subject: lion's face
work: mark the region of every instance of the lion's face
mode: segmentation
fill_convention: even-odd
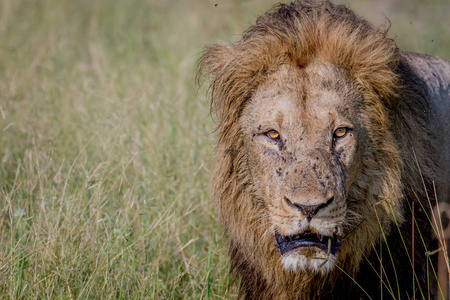
[[[244,144],[255,197],[264,203],[269,221],[268,229],[274,234],[274,242],[282,257],[281,263],[285,269],[327,272],[331,270],[339,254],[339,248],[346,231],[347,195],[362,165],[360,152],[363,147],[365,131],[359,118],[363,100],[340,69],[317,62],[305,68],[283,65],[264,82],[259,87],[245,108],[241,118],[241,124],[244,134]]]

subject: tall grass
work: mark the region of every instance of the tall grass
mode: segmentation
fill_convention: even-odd
[[[209,193],[209,187],[215,138],[204,87],[199,92],[195,86],[196,63],[205,42],[230,41],[253,21],[254,17],[270,7],[273,1],[252,1],[96,0],[1,0],[0,5],[0,298],[112,298],[209,299],[235,298],[236,290],[229,283],[226,249],[220,231],[214,220],[214,208]],[[389,11],[400,45],[414,51],[440,55],[449,60],[449,20],[442,14],[449,5],[438,0],[424,6],[403,1]],[[406,19],[408,15],[421,24],[419,33],[408,23],[397,25],[395,18]],[[356,8],[367,17],[369,5],[359,3]]]

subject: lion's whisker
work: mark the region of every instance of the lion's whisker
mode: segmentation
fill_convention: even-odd
[[[343,241],[355,230],[363,223],[364,223],[365,219],[362,219],[359,224],[358,224],[351,229],[341,240]]]

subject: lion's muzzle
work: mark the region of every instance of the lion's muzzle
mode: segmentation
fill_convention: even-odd
[[[276,241],[275,245],[279,250],[281,255],[292,250],[302,247],[316,247],[330,254],[335,255],[340,245],[340,243],[336,235],[330,236],[324,236],[310,231],[306,231],[292,236],[283,236],[277,232],[275,232],[275,237]]]
[[[313,217],[318,213],[318,211],[328,206],[333,202],[334,198],[335,197],[332,197],[324,203],[316,205],[306,205],[299,203],[292,202],[286,197],[284,197],[285,201],[291,206],[299,210],[307,219],[309,223]]]

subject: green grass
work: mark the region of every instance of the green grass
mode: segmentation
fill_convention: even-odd
[[[198,91],[195,85],[196,64],[203,46],[206,42],[231,41],[275,2],[269,1],[251,1],[97,0],[1,0],[0,5],[0,298],[25,298],[87,299],[100,298],[219,299],[236,297],[236,288],[230,285],[225,244],[214,218],[214,209],[209,190],[215,137],[205,86]],[[392,34],[403,49],[437,55],[450,60],[450,23],[445,14],[450,8],[445,1],[433,1],[425,5],[405,0],[383,12],[392,20]],[[365,17],[372,17],[370,3],[349,4]]]

